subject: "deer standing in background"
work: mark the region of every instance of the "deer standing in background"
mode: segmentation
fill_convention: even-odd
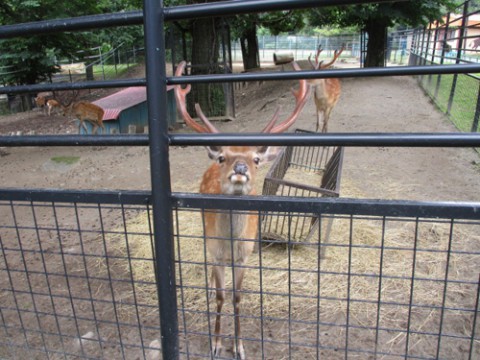
[[[47,113],[47,109],[46,104],[47,106],[47,102],[52,96],[52,94],[47,92],[43,92],[45,93],[40,93],[34,98],[35,104],[38,108],[42,108],[43,109],[43,113],[45,114]]]
[[[49,114],[47,115],[51,116],[52,110],[57,107],[60,108],[61,106],[59,102],[56,100],[49,97],[51,97],[50,93],[43,93],[45,94],[40,94],[34,99],[36,106],[43,109],[44,114]]]
[[[48,115],[51,116],[52,110],[55,108],[59,108],[61,107],[60,103],[57,100],[51,99],[46,102],[47,110]]]
[[[328,123],[331,112],[338,101],[341,93],[341,83],[339,79],[335,78],[327,78],[325,79],[313,79],[307,81],[314,87],[314,100],[316,108],[317,119],[316,132],[319,132],[321,119],[320,113],[323,113],[323,121],[322,132],[325,133],[328,131]],[[318,49],[315,58],[315,63],[312,63],[309,56],[309,61],[314,70],[329,68],[338,58],[345,48],[342,46],[341,51],[335,50],[333,60],[326,64],[322,64],[323,62],[317,61],[322,50],[320,46]]]
[[[207,210],[203,214],[207,250],[214,264],[208,286],[212,295],[213,290],[216,295],[216,317],[214,335],[212,343],[212,355],[216,357],[221,355],[222,349],[221,326],[221,313],[225,298],[225,266],[233,263],[233,302],[235,317],[235,342],[233,352],[241,359],[245,359],[245,353],[241,337],[240,320],[239,316],[242,284],[245,273],[245,265],[254,248],[255,242],[258,238],[258,228],[259,216],[257,212],[251,211],[242,213],[214,210]],[[200,186],[200,192],[205,194],[244,195],[255,195],[254,184],[257,167],[263,163],[274,159],[277,153],[267,146],[208,146],[207,151],[210,158],[215,161],[204,173]],[[269,133],[278,133],[286,131],[296,120],[307,100],[310,90],[306,80],[300,80],[300,88],[296,91],[292,90],[296,100],[295,108],[286,120],[276,126],[275,123],[279,116],[278,109],[262,132]],[[186,95],[190,92],[191,86],[182,89],[180,85],[175,85],[175,95],[178,109],[188,126],[201,133],[219,133],[219,131],[206,117],[198,104],[195,105],[196,111],[204,125],[195,122],[188,113],[186,107]],[[175,76],[181,76],[187,63],[181,62],[177,68]],[[294,62],[294,69],[300,69]]]
[[[99,126],[103,129],[103,134],[105,131],[105,127],[103,121],[104,110],[100,107],[96,105],[86,101],[73,102],[73,100],[69,105],[63,106],[63,116],[73,116],[80,120],[79,127],[79,133],[80,135],[82,126],[87,132],[87,128],[83,121],[88,121],[93,125],[92,134],[96,134]]]

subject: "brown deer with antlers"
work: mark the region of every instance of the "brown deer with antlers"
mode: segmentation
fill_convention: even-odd
[[[242,284],[245,273],[245,265],[254,248],[255,242],[258,238],[258,226],[259,218],[258,213],[252,211],[243,213],[208,210],[203,213],[207,250],[214,264],[209,283],[210,294],[216,294],[216,317],[212,352],[213,356],[220,356],[222,351],[221,324],[221,313],[225,298],[225,266],[233,263],[233,302],[235,317],[235,341],[233,352],[241,359],[245,359],[245,353],[241,337],[240,320],[239,316]],[[266,146],[207,146],[208,156],[215,161],[204,173],[200,186],[200,192],[205,194],[246,195],[255,195],[254,185],[257,167],[263,163],[273,159],[277,152]],[[278,110],[262,132],[271,133],[278,133],[286,131],[296,120],[307,100],[310,90],[306,80],[300,80],[300,88],[296,91],[292,90],[296,100],[296,104],[292,113],[282,123],[274,125],[280,115]],[[178,109],[188,126],[201,133],[218,133],[219,131],[208,119],[203,113],[199,105],[194,106],[198,115],[204,125],[195,122],[188,113],[186,107],[186,96],[191,90],[190,84],[184,89],[176,84],[175,93]],[[181,76],[186,65],[183,61],[177,68],[175,75]],[[300,69],[294,62],[294,69]]]
[[[322,132],[325,133],[328,131],[328,122],[332,111],[339,99],[341,92],[341,83],[339,79],[335,78],[329,78],[325,79],[319,79],[307,80],[314,88],[314,100],[316,108],[317,119],[316,132],[318,132],[320,128],[321,117],[320,114],[323,113],[323,121]],[[320,45],[315,56],[315,63],[312,63],[309,56],[309,61],[314,70],[329,68],[338,58],[344,49],[343,45],[340,51],[335,50],[333,60],[326,64],[322,64],[322,62],[317,61],[322,50]]]
[[[82,126],[87,132],[87,128],[84,122],[87,121],[91,123],[93,127],[92,134],[96,134],[99,126],[103,129],[103,133],[105,133],[105,127],[103,123],[104,110],[99,106],[94,104],[87,101],[81,101],[75,102],[76,94],[68,105],[62,105],[63,109],[63,116],[73,116],[79,120],[79,133],[80,135]]]

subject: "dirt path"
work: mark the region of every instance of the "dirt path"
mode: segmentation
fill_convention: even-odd
[[[480,199],[480,158],[472,149],[395,148],[347,148],[344,162],[342,196],[374,198],[428,200],[471,201]],[[70,147],[56,148],[3,148],[0,153],[1,170],[0,181],[3,187],[65,188],[74,189],[150,189],[148,148]],[[456,131],[445,116],[437,110],[417,86],[415,80],[409,77],[349,79],[343,80],[343,94],[331,117],[330,132],[443,132]],[[226,132],[239,132],[258,131],[271,116],[279,104],[286,113],[293,102],[289,87],[296,84],[270,82],[259,86],[253,84],[236,93],[237,120],[227,123],[219,123],[217,127]],[[202,172],[208,165],[209,161],[203,149],[172,147],[170,157],[173,191],[195,191]],[[0,134],[7,134],[11,131],[33,129],[38,133],[75,133],[75,128],[61,116],[46,117],[39,110],[0,118]],[[295,126],[307,130],[313,130],[315,125],[315,110],[313,101],[309,101]],[[70,166],[57,165],[50,159],[59,157],[79,157],[79,161]],[[190,167],[193,157],[197,166]]]

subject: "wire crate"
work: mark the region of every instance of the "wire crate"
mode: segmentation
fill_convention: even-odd
[[[309,197],[339,197],[341,174],[344,152],[343,147],[327,146],[288,146],[281,149],[279,155],[268,172],[264,181],[262,195]],[[262,228],[262,239],[266,241],[283,242],[293,241],[297,242],[308,241],[321,229],[321,235],[322,242],[327,242],[333,222],[333,216],[326,214],[304,214],[277,212],[270,212],[263,215]],[[295,133],[308,133],[308,131],[297,129]]]

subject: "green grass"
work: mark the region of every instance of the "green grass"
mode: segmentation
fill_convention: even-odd
[[[102,65],[97,65],[93,66],[93,70],[94,74],[102,74],[103,77],[103,72],[105,73],[105,77],[111,78],[120,76],[125,73],[126,73],[128,69],[136,65],[134,64],[129,64],[127,67],[127,64],[117,64],[115,68],[115,65]]]
[[[456,84],[449,116],[451,120],[459,130],[470,133],[476,110],[478,96],[479,80],[471,76],[460,74],[456,78]],[[447,113],[448,109],[448,103],[451,95],[451,91],[455,76],[450,73],[445,75],[440,75],[424,76],[421,81],[422,86],[431,97],[442,112]]]
[[[60,156],[56,157],[52,157],[51,160],[53,162],[60,164],[70,165],[74,164],[79,161],[80,157],[76,156]]]

